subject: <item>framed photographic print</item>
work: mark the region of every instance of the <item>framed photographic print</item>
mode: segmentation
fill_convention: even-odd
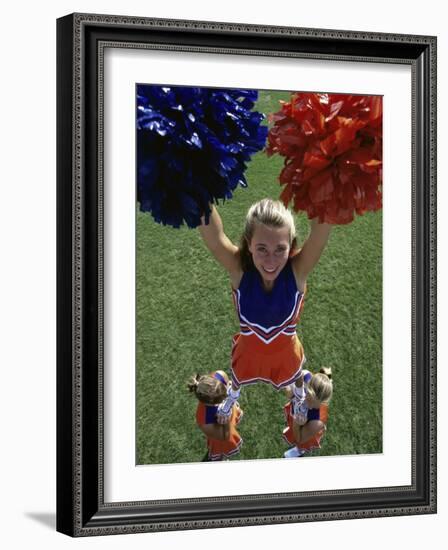
[[[57,530],[72,536],[80,536],[432,513],[436,512],[436,39],[431,37],[83,14],[72,14],[57,21],[58,59],[58,473]]]

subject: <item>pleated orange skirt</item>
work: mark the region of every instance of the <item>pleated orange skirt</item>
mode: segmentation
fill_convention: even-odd
[[[282,334],[269,344],[264,343],[255,334],[245,335],[239,333],[234,336],[232,349],[231,362],[232,380],[238,386],[262,382],[269,383],[277,389],[283,388],[296,380],[305,361],[305,357],[303,347],[297,335],[286,335]]]

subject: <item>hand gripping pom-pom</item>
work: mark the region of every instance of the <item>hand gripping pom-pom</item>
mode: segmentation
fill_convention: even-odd
[[[259,94],[253,90],[196,88],[188,87],[166,87],[147,85],[137,85],[137,198],[142,211],[150,212],[157,222],[179,228],[184,222],[190,227],[198,227],[204,215],[206,224],[211,211],[210,205],[219,201],[232,198],[233,192],[238,185],[247,186],[244,174],[252,155],[264,148],[267,136],[267,126],[261,124],[264,118],[262,114],[252,110]]]
[[[375,96],[358,96],[337,94],[293,93],[290,102],[283,103],[281,110],[270,117],[273,124],[269,132],[267,154],[272,155],[277,153],[285,157],[285,163],[279,178],[280,184],[285,186],[280,196],[285,205],[292,204],[295,211],[305,211],[310,219],[318,218],[321,223],[344,224],[352,222],[355,215],[380,209],[382,205],[382,98]]]

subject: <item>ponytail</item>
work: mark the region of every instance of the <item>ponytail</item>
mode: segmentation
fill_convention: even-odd
[[[195,376],[190,378],[190,379],[187,384],[188,389],[190,393],[194,393],[196,394],[199,383],[200,377],[199,373]]]
[[[321,367],[319,371],[319,373],[326,375],[331,381],[332,378],[332,371],[331,367]]]

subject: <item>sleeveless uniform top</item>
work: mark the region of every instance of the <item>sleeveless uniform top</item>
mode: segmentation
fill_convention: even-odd
[[[261,274],[255,269],[244,273],[238,289],[233,291],[235,305],[239,319],[241,334],[245,336],[254,334],[263,344],[269,344],[281,335],[294,336],[296,332],[296,327],[303,302],[304,294],[298,290],[290,262],[289,260],[274,282],[272,290],[268,292],[263,288]]]
[[[290,261],[289,259],[285,266],[274,281],[273,288],[268,293],[263,287],[261,274],[255,269],[244,273],[238,289],[233,291],[233,298],[240,325],[240,331],[233,340],[231,372],[234,383],[238,385],[250,384],[260,381],[268,383],[279,389],[289,384],[297,378],[305,358],[302,346],[296,334],[296,328],[303,304],[304,294],[298,290]]]

